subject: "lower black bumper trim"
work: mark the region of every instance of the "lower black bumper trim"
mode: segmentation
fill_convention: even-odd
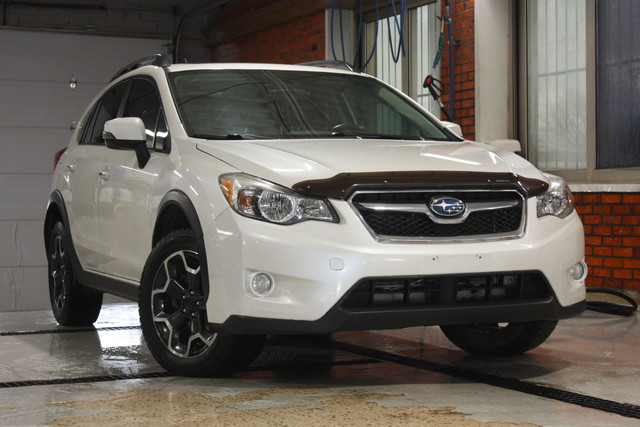
[[[262,318],[232,315],[222,324],[212,325],[216,329],[224,333],[241,334],[321,334],[342,331],[395,329],[418,326],[427,326],[484,323],[523,322],[545,320],[558,320],[579,315],[586,309],[586,301],[563,307],[555,298],[551,297],[540,301],[503,304],[491,304],[468,306],[435,307],[415,309],[370,309],[366,311],[346,311],[337,305],[320,319],[313,321]]]

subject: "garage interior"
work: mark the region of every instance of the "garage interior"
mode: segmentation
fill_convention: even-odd
[[[640,35],[631,25],[640,14],[633,1],[457,0],[360,1],[224,0],[211,1],[127,0],[108,2],[53,0],[14,1],[0,3],[0,205],[0,425],[187,425],[475,425],[637,425],[640,418],[640,371],[638,317],[631,304],[640,290],[640,147],[638,140],[637,70],[640,65]],[[50,311],[42,228],[56,152],[65,147],[81,113],[117,70],[136,59],[158,53],[168,54],[176,62],[254,62],[299,63],[320,60],[343,60],[407,93],[440,118],[449,113],[468,139],[483,141],[518,139],[524,156],[542,169],[563,176],[570,184],[585,231],[585,254],[590,270],[586,285],[595,290],[620,291],[630,299],[589,293],[590,308],[598,308],[596,299],[623,306],[620,313],[606,305],[606,313],[590,310],[577,318],[561,321],[551,338],[538,348],[517,357],[473,357],[451,344],[436,326],[371,332],[344,332],[326,336],[270,336],[259,358],[247,369],[225,378],[196,379],[175,377],[162,370],[147,350],[140,328],[136,304],[108,295],[94,328],[59,327]],[[421,81],[432,72],[443,84],[441,106]],[[555,148],[537,141],[546,138],[559,143]],[[554,57],[554,69],[535,73],[550,62]],[[561,92],[571,100],[556,103]],[[547,77],[554,75],[553,92]],[[444,47],[437,52],[441,33]]]

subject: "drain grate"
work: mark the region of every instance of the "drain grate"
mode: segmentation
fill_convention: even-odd
[[[130,330],[136,329],[140,329],[140,326],[118,326],[116,327],[112,327],[92,328],[88,327],[82,328],[57,329],[45,330],[23,331],[7,332],[0,332],[0,337],[7,336],[37,335],[51,334],[74,333],[88,332],[107,331]]]
[[[62,378],[43,380],[37,380],[15,381],[0,383],[0,389],[5,388],[9,388],[33,386],[60,385],[65,384],[92,383],[124,380],[141,379],[147,379],[171,377],[173,375],[167,372],[151,372],[153,373],[130,374],[111,375],[71,378]]]
[[[462,368],[422,360],[341,342],[332,341],[330,345],[336,349],[389,362],[445,374],[454,377],[484,383],[489,385],[521,392],[580,406],[627,417],[640,419],[640,406],[636,405],[618,402],[568,391],[561,390],[546,386],[525,382],[515,379],[501,377],[469,370]]]

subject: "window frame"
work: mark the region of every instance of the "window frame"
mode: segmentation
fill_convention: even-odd
[[[551,173],[562,177],[570,183],[585,183],[589,184],[608,183],[640,183],[640,167],[605,169],[596,169],[597,156],[596,152],[598,140],[596,130],[597,108],[596,88],[597,74],[597,55],[596,32],[597,27],[596,0],[585,0],[586,10],[586,98],[586,140],[587,160],[586,169],[580,170],[558,170]],[[519,23],[518,44],[520,55],[518,59],[518,91],[520,95],[517,103],[518,107],[518,121],[519,139],[526,157],[535,164],[535,155],[530,154],[533,152],[532,142],[528,140],[529,130],[528,107],[528,62],[527,58],[528,46],[527,34],[528,30],[527,10],[528,0],[518,0],[518,14],[517,19]]]
[[[412,43],[411,38],[417,34],[417,14],[410,11],[420,7],[435,4],[436,10],[441,12],[442,8],[441,0],[407,0],[407,15],[404,27],[403,35],[405,39],[405,47],[407,55],[401,55],[399,62],[401,71],[401,79],[402,83],[401,87],[395,88],[406,94],[422,106],[418,96],[421,88],[416,87],[416,79],[414,75],[414,68],[417,68],[416,60],[417,52],[417,43]],[[393,16],[391,7],[387,13],[382,3],[379,10],[379,15],[377,16],[375,9],[364,12],[364,23],[363,27],[364,37],[364,47],[361,51],[361,61],[364,63],[374,44],[375,32],[367,30],[368,25],[375,23],[377,17],[381,20]],[[373,54],[370,62],[364,70],[367,74],[378,77],[376,67],[379,45],[377,45],[376,50]],[[440,118],[440,110],[435,104],[431,106],[436,110],[434,112],[427,108],[435,117]],[[439,66],[436,71],[436,78],[440,79],[439,71],[441,70]],[[433,63],[433,58],[429,58],[429,62]],[[428,95],[429,98],[432,102],[432,97]],[[392,28],[396,25],[394,21]],[[421,79],[427,76],[420,76]]]
[[[171,151],[171,135],[162,100],[157,83],[152,77],[145,75],[136,75],[108,87],[95,102],[86,117],[85,125],[78,136],[78,145],[106,146],[103,140],[101,143],[94,143],[86,140],[92,134],[96,123],[96,116],[97,112],[101,107],[105,97],[109,91],[119,86],[126,86],[118,108],[118,112],[114,118],[122,118],[135,80],[145,80],[151,83],[155,90],[159,103],[158,115],[156,117],[154,127],[154,137],[151,146],[147,145],[148,149],[153,152],[169,154]],[[161,117],[165,125],[167,133],[166,140],[161,149],[157,149],[157,140],[158,126],[161,121]]]

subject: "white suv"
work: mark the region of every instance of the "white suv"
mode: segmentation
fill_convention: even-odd
[[[409,98],[371,76],[343,70],[306,66],[227,64],[173,65],[161,54],[122,69],[86,110],[66,149],[57,159],[44,230],[49,266],[49,288],[54,316],[62,326],[90,324],[98,318],[103,291],[138,301],[142,331],[152,354],[164,368],[176,374],[204,376],[228,373],[249,363],[259,351],[266,334],[309,334],[438,325],[453,343],[470,352],[501,355],[525,352],[543,343],[560,319],[580,314],[585,308],[584,230],[573,206],[569,187],[559,178],[542,173],[516,154],[461,138],[454,124],[440,122]]]

